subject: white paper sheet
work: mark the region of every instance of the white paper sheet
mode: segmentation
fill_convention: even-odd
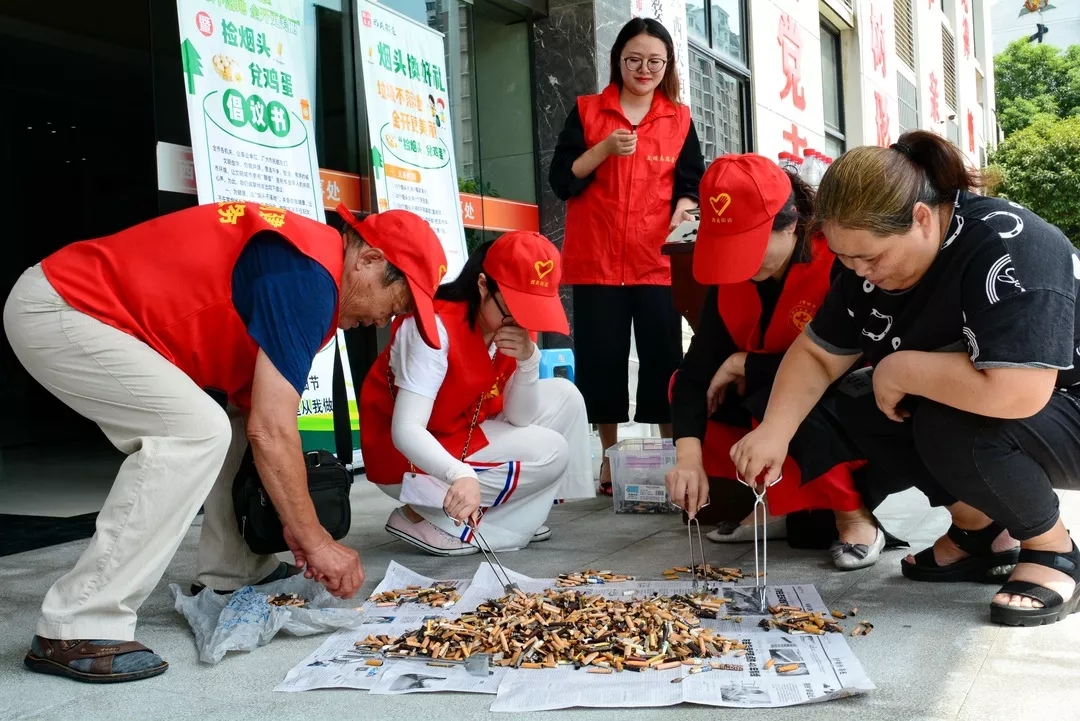
[[[453,585],[459,594],[465,593],[471,581],[458,579],[444,580],[434,579],[417,573],[394,561],[391,561],[385,576],[372,593],[372,597],[387,591],[404,589],[411,585],[419,586],[425,588],[438,584],[446,586]],[[382,617],[386,616],[395,617],[402,615],[413,616],[457,617],[458,613],[457,608],[461,601],[448,608],[433,608],[429,605],[410,602],[404,603],[399,606],[378,606],[375,602],[367,600],[360,609],[366,614]]]
[[[580,707],[656,707],[687,703],[724,707],[773,708],[827,700],[864,693],[875,689],[842,634],[794,635],[759,628],[761,617],[753,612],[752,584],[711,584],[712,591],[730,600],[719,619],[702,619],[702,625],[747,644],[746,655],[709,659],[739,667],[690,673],[689,665],[666,671],[595,674],[568,666],[540,670],[495,668],[489,677],[470,676],[463,666],[430,666],[424,661],[387,660],[381,667],[366,667],[365,660],[375,654],[358,651],[354,644],[370,634],[396,636],[417,629],[428,617],[456,617],[504,594],[502,581],[487,563],[481,564],[471,581],[457,581],[463,597],[449,610],[408,604],[399,608],[364,608],[366,624],[356,630],[338,632],[290,672],[277,690],[291,692],[320,688],[367,689],[380,695],[448,691],[497,694],[491,712],[524,712]],[[635,581],[579,587],[577,591],[623,600],[656,595],[688,594],[693,590],[689,579],[680,581]],[[830,612],[812,584],[769,587],[767,603],[788,605],[822,613]],[[428,586],[435,581],[392,562],[377,591],[414,585]],[[557,587],[555,579],[532,579],[507,569],[508,576],[527,594]],[[795,669],[781,673],[779,668],[797,664]],[[775,659],[772,668],[764,668],[769,658]]]
[[[470,675],[462,664],[451,667],[429,666],[426,662],[403,661],[398,660],[390,664],[371,689],[371,694],[382,695],[386,694],[393,695],[415,693],[428,693],[444,691],[475,693],[496,694],[508,669],[502,668],[492,669],[486,677]]]

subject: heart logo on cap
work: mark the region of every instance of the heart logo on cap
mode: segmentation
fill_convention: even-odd
[[[554,269],[554,260],[549,260],[547,261],[538,261],[534,264],[534,268],[537,274],[538,278],[542,280],[545,276],[551,273]]]
[[[721,193],[717,195],[709,197],[710,204],[713,210],[718,217],[722,216],[731,203],[731,196],[726,193]]]

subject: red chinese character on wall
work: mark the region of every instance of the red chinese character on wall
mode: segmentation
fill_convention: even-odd
[[[886,97],[879,92],[875,90],[875,120],[877,135],[877,144],[883,147],[887,147],[892,144],[890,130],[890,118],[887,105],[888,101]]]
[[[935,72],[929,73],[929,83],[931,119],[936,123],[941,123],[941,116],[939,104],[939,95],[938,80]]]
[[[967,114],[968,144],[969,152],[974,153],[975,151],[975,126],[974,117],[972,111],[968,109]]]
[[[800,64],[801,60],[801,38],[798,26],[794,18],[786,13],[781,13],[777,39],[782,51],[782,69],[786,83],[780,94],[781,100],[786,99],[790,93],[795,107],[800,110],[804,110],[806,106],[804,89],[800,86],[801,80]]]
[[[794,123],[792,123],[791,130],[783,132],[784,141],[790,143],[792,147],[792,153],[797,156],[802,157],[802,153],[808,144],[808,140],[799,135],[799,127]]]
[[[965,12],[969,12],[969,0],[961,0],[961,3],[963,8]]]
[[[970,58],[971,54],[971,40],[970,25],[966,13],[962,22],[962,28],[963,46],[965,57]]]
[[[874,67],[875,72],[880,67],[882,77],[886,78],[886,55],[884,25],[883,17],[879,8],[875,6],[871,6],[871,44]]]

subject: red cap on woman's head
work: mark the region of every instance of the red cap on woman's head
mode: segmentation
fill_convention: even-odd
[[[556,332],[565,335],[569,334],[569,326],[559,294],[561,275],[561,257],[556,247],[544,236],[538,233],[525,231],[513,231],[500,236],[489,248],[483,266],[484,273],[494,280],[506,301],[507,309],[521,327],[533,332]]]
[[[714,160],[700,181],[700,222],[693,255],[693,271],[695,279],[703,285],[731,284],[748,280],[759,271],[766,253],[774,219],[791,198],[792,188],[790,177],[776,163],[759,154],[725,155]]]
[[[369,245],[382,251],[387,261],[402,271],[412,293],[414,304],[414,313],[421,336],[430,347],[439,350],[440,344],[432,299],[447,270],[447,262],[443,246],[429,224],[416,214],[403,210],[389,210],[367,216],[363,221],[358,221],[353,213],[342,204],[337,207],[337,212],[354,231]]]

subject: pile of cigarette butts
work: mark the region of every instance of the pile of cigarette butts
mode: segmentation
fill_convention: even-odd
[[[307,601],[295,593],[282,593],[268,597],[267,601],[270,605],[286,607],[301,608],[307,606]]]
[[[741,569],[728,567],[714,568],[706,564],[699,564],[692,569],[688,567],[676,567],[662,571],[664,580],[678,580],[680,574],[692,574],[699,578],[718,581],[722,583],[729,583],[748,578]]]
[[[430,587],[425,588],[418,585],[410,585],[403,589],[396,589],[373,595],[369,600],[375,603],[377,607],[392,607],[399,606],[405,603],[415,603],[430,606],[434,608],[450,608],[460,599],[460,595],[452,585],[436,584]]]
[[[356,647],[380,653],[384,659],[425,657],[433,662],[460,662],[477,653],[491,654],[493,662],[500,666],[531,669],[552,668],[569,665],[600,674],[625,671],[667,670],[683,665],[692,666],[690,673],[716,669],[742,670],[742,665],[703,663],[702,659],[745,656],[746,645],[702,627],[688,597],[659,597],[621,601],[570,591],[550,590],[530,595],[520,591],[481,604],[476,611],[454,619],[430,619],[421,628],[399,637],[370,635]]]
[[[557,582],[558,587],[576,587],[581,586],[624,582],[634,580],[633,576],[628,575],[616,574],[609,570],[596,570],[590,569],[583,572],[577,572],[558,575]]]
[[[775,605],[768,608],[772,618],[762,619],[759,625],[766,630],[779,629],[793,635],[802,634],[822,635],[826,633],[844,633],[844,628],[836,622],[858,614],[858,608],[852,608],[849,615],[837,610],[831,611],[831,618],[817,612],[812,612],[786,605]],[[868,621],[861,620],[851,634],[853,636],[868,635],[874,626]]]

